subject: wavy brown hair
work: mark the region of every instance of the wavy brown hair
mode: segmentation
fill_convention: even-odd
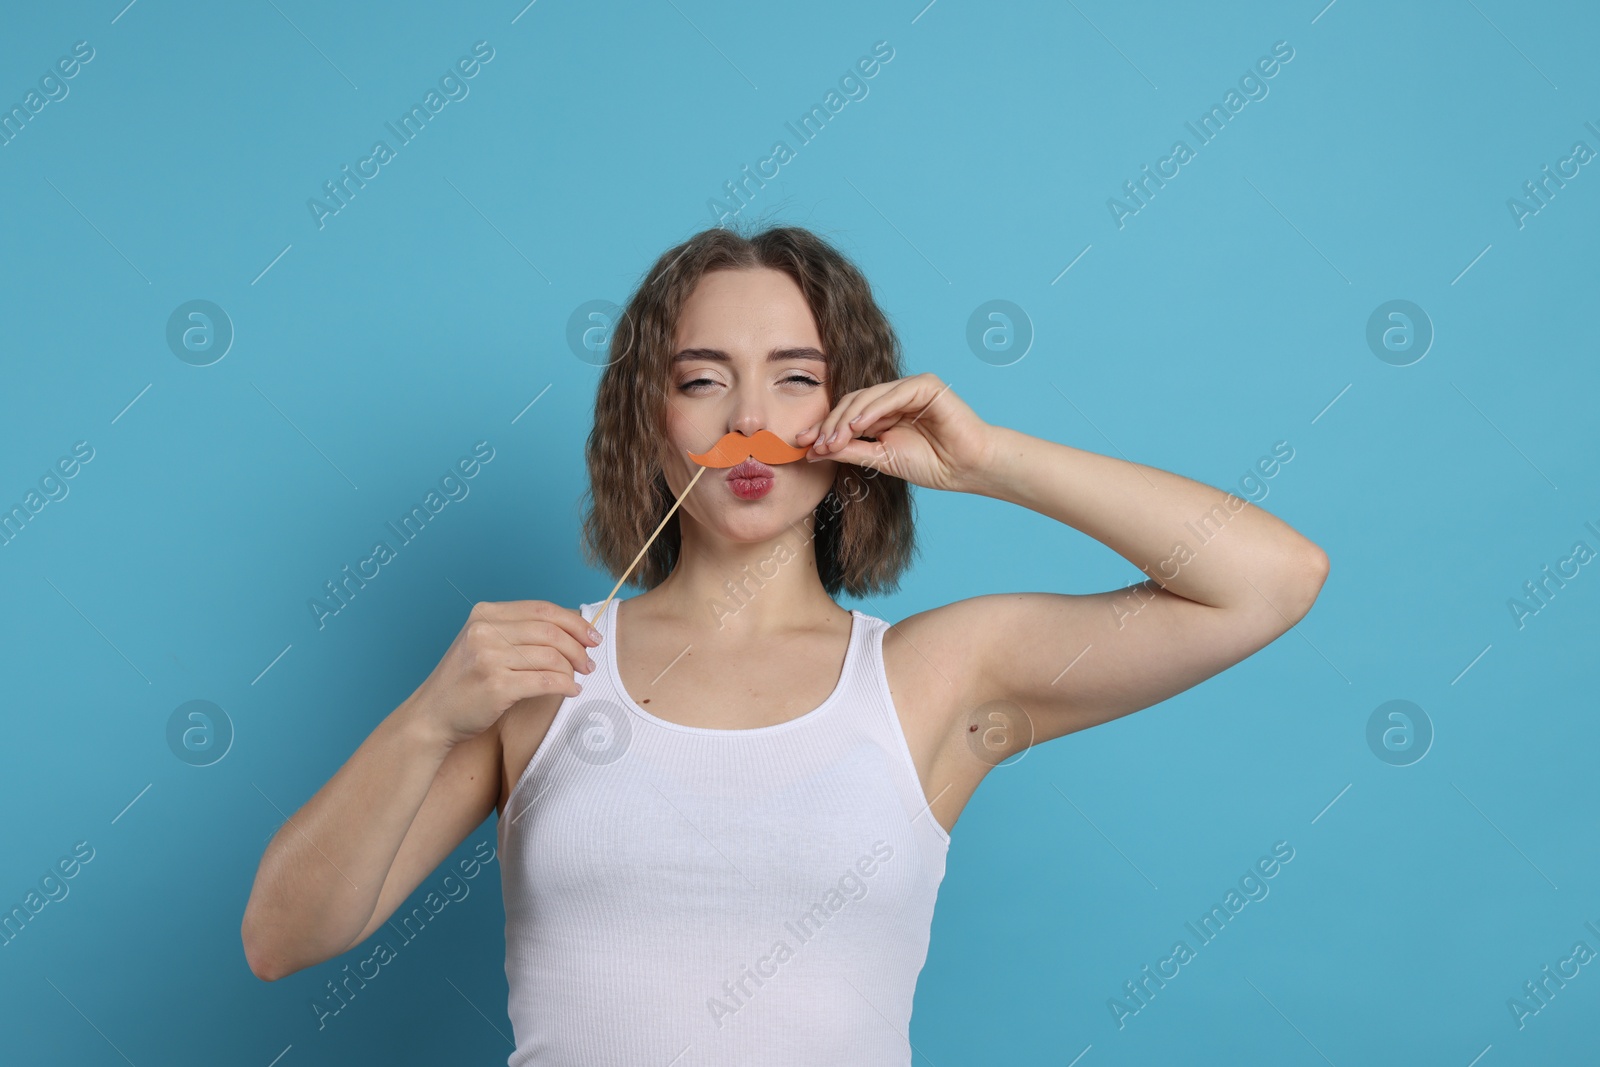
[[[594,423],[584,448],[590,483],[583,497],[582,551],[589,564],[601,566],[615,578],[623,573],[675,500],[658,463],[659,445],[665,437],[666,384],[680,310],[704,274],[711,271],[772,268],[794,279],[810,306],[828,362],[829,408],[848,392],[902,377],[900,343],[862,273],[841,253],[813,232],[793,226],[769,227],[747,235],[721,226],[702,231],[662,254],[631,297],[612,332],[610,358],[597,387]],[[908,483],[889,474],[840,462],[832,488],[813,514],[818,573],[829,596],[892,592],[915,554],[913,507]],[[630,577],[629,583],[651,589],[672,573],[682,545],[678,511],[674,513]]]

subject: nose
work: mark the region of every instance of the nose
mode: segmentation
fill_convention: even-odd
[[[759,430],[766,427],[767,420],[759,402],[741,396],[737,401],[728,425],[729,430],[752,436]]]

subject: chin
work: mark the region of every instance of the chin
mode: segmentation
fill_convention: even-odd
[[[802,503],[796,503],[780,490],[776,489],[765,497],[752,501],[730,496],[714,515],[697,520],[727,539],[740,542],[760,542],[770,540],[783,534],[786,530],[803,527],[804,520],[815,510],[815,504],[809,507]]]
[[[721,514],[712,527],[724,537],[733,541],[753,543],[771,540],[798,526],[804,516],[797,512],[792,514],[787,509],[765,508],[758,510],[747,502],[741,502],[741,512]]]

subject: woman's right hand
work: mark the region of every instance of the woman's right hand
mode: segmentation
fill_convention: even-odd
[[[576,696],[581,690],[574,673],[588,673],[595,667],[587,651],[599,643],[599,636],[578,612],[544,600],[475,603],[465,624],[435,668],[407,701],[426,724],[451,746],[481,734],[519,700],[550,694]]]

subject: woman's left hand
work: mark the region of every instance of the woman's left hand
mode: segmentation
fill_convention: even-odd
[[[984,469],[992,457],[994,428],[984,421],[933,373],[922,373],[847,393],[821,421],[796,435],[795,445],[810,448],[806,462],[829,459],[873,468],[925,488],[970,492],[973,476]],[[875,441],[858,440],[862,437],[874,437]]]

